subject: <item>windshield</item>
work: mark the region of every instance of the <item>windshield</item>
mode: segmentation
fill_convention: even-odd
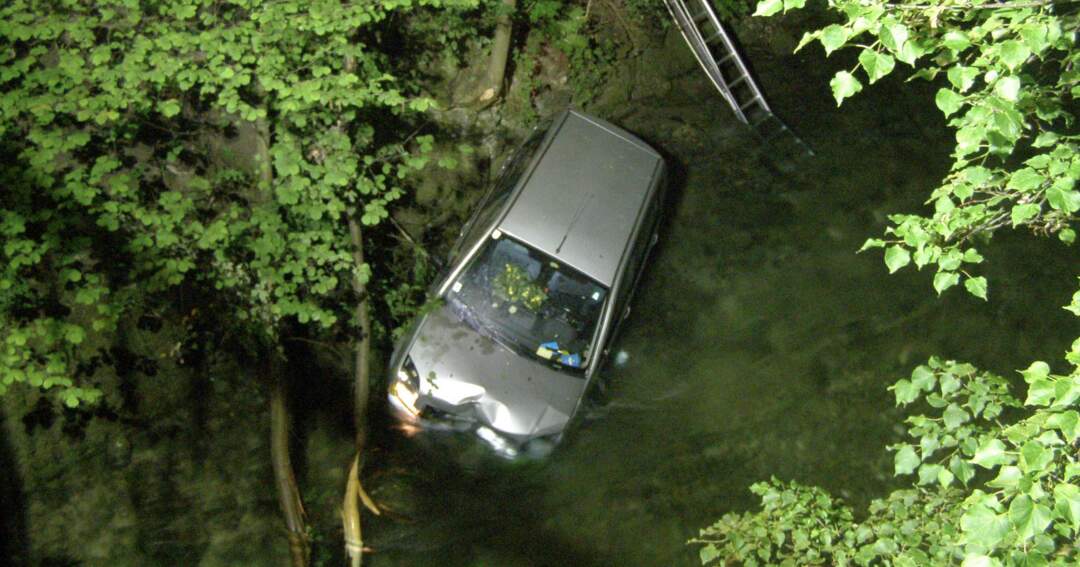
[[[496,231],[464,273],[451,287],[448,297],[449,303],[462,319],[475,328],[514,350],[555,364],[560,368],[580,374],[588,363],[590,356],[589,348],[607,290],[586,276],[554,260],[545,254]]]

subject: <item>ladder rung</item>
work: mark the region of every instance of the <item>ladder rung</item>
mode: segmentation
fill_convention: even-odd
[[[691,15],[694,22],[699,22],[709,17],[709,12],[707,9],[695,15]]]
[[[710,37],[704,40],[706,44],[711,43],[715,40],[723,37],[723,35],[721,31],[717,31],[717,32],[710,36]]]
[[[735,57],[735,53],[728,53],[728,54],[719,59],[716,60],[717,65],[721,65],[734,58]]]
[[[755,94],[753,97],[746,102],[740,105],[740,110],[744,110],[748,108],[759,101],[760,95]]]
[[[748,74],[741,74],[735,79],[729,83],[728,82],[728,87],[731,88],[748,79]]]

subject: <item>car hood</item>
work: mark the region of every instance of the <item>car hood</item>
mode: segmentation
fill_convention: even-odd
[[[547,435],[561,432],[569,421],[585,388],[586,380],[582,377],[573,376],[518,354],[477,331],[457,317],[448,304],[425,317],[409,350],[409,355],[420,377],[420,391],[423,402],[438,409],[476,420],[500,432],[521,438]]]

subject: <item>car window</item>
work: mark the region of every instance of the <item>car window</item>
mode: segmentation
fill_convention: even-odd
[[[476,329],[521,354],[551,363],[571,374],[582,374],[591,358],[590,347],[604,301],[607,295],[607,289],[583,274],[554,260],[549,256],[506,235],[489,239],[481,252],[451,287],[447,297],[448,302],[461,318]]]

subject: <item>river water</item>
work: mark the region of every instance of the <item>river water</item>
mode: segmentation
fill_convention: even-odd
[[[827,90],[830,74],[850,61],[825,61],[817,49],[789,56],[790,47],[754,43],[783,34],[743,29],[740,34],[775,110],[816,150],[816,157],[796,162],[776,159],[739,125],[674,34],[622,65],[598,99],[584,108],[637,133],[667,155],[675,173],[659,243],[637,294],[628,325],[614,350],[624,352],[625,363],[603,369],[609,388],[556,453],[540,465],[492,469],[477,466],[470,456],[427,451],[393,431],[384,415],[375,417],[365,485],[385,510],[382,517],[365,516],[366,566],[677,566],[697,564],[697,551],[685,541],[724,514],[754,509],[749,484],[772,476],[824,486],[857,507],[895,486],[887,445],[902,439],[901,416],[886,388],[932,354],[963,359],[1010,376],[1034,359],[1057,360],[1078,331],[1075,319],[1062,309],[1076,281],[1077,250],[1005,230],[986,251],[991,300],[984,303],[955,289],[936,299],[927,273],[887,274],[879,252],[855,253],[865,238],[881,235],[888,213],[924,210],[921,202],[947,170],[950,136],[932,102],[932,88],[886,79],[837,109]],[[288,555],[270,473],[265,388],[241,362],[213,356],[186,363],[125,358],[115,351],[122,391],[109,393],[118,414],[55,414],[31,392],[10,393],[4,400],[0,458],[4,477],[0,551],[43,565],[277,565]],[[317,364],[296,364],[295,462],[313,530],[315,565],[340,565],[343,550],[337,512],[351,445],[348,379],[335,380]],[[126,339],[131,352],[166,352],[173,346],[167,333],[133,333]]]
[[[613,351],[624,351],[626,363],[604,369],[610,389],[567,443],[543,466],[496,472],[456,468],[395,443],[396,459],[405,459],[416,499],[411,528],[372,523],[373,565],[695,565],[697,549],[684,542],[724,513],[751,509],[755,503],[747,486],[770,476],[820,485],[859,507],[893,486],[891,457],[884,447],[902,438],[901,417],[886,387],[933,354],[970,361],[1006,374],[1034,359],[1059,359],[1077,326],[1059,306],[1067,303],[1077,256],[1056,243],[1008,233],[997,237],[986,268],[993,290],[985,303],[954,289],[938,300],[930,284],[932,274],[907,271],[889,277],[879,252],[855,254],[865,238],[881,235],[887,213],[923,210],[921,202],[947,170],[950,140],[926,86],[886,81],[837,109],[828,92],[829,72],[841,66],[814,53],[786,58],[750,48],[757,70],[777,112],[816,150],[816,157],[800,161],[776,160],[742,128],[688,57],[673,57],[669,47],[646,54],[620,83],[626,92],[587,108],[644,137],[668,155],[677,173],[657,250],[637,295],[628,327]]]

